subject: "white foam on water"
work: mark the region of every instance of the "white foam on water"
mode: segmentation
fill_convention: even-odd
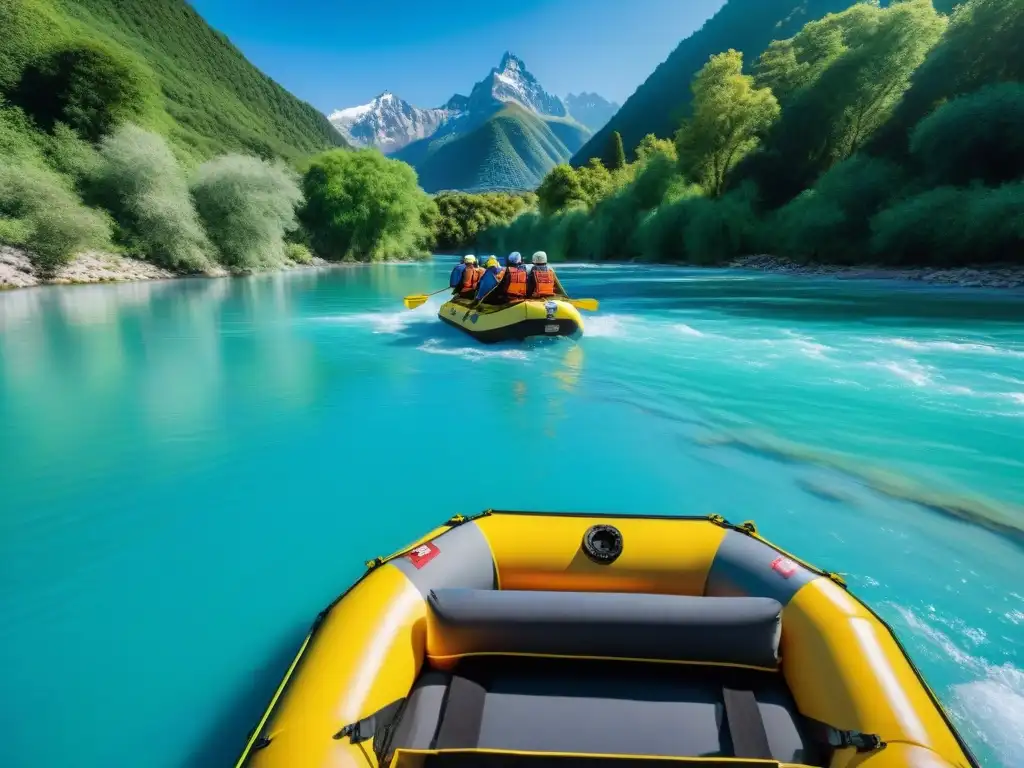
[[[320,317],[314,319],[319,322],[372,327],[374,334],[399,334],[411,324],[436,321],[436,308],[432,311],[417,310],[401,312],[372,312]]]
[[[866,337],[861,339],[866,342],[886,344],[916,351],[938,351],[1006,356],[1024,358],[1024,351],[977,342],[967,342],[943,340],[932,340],[924,341],[900,337]]]
[[[610,314],[608,315],[597,315],[586,318],[584,336],[586,337],[609,338],[626,338],[629,334],[625,323],[624,316]]]
[[[829,346],[807,339],[796,339],[794,342],[801,354],[807,357],[820,359],[825,357],[825,353],[833,349]]]
[[[879,368],[889,371],[897,377],[918,387],[925,387],[933,382],[930,368],[912,359],[902,361],[889,361],[881,363],[872,362],[865,364],[872,368]]]
[[[672,328],[681,335],[693,337],[703,337],[708,335],[700,331],[685,323],[673,324]]]
[[[459,357],[474,362],[490,359],[526,360],[530,357],[525,350],[517,349],[490,349],[474,347],[444,347],[439,339],[429,339],[418,347],[419,350],[431,354]]]
[[[953,714],[984,742],[1000,761],[1004,768],[1019,768],[1021,755],[1024,755],[1024,671],[1008,663],[996,665],[968,653],[937,627],[921,618],[909,609],[896,605],[897,609],[914,632],[935,646],[942,653],[963,669],[980,679],[952,685],[954,704],[950,707]],[[945,620],[933,613],[928,617],[944,625],[975,646],[983,645],[988,641],[983,631],[968,627],[961,619]]]

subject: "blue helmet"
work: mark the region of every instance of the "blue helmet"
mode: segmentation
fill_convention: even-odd
[[[513,252],[509,254],[506,260],[506,265],[517,265],[522,264],[522,255],[518,252]]]

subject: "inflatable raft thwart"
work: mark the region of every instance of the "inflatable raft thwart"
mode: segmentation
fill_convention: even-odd
[[[751,522],[737,527],[720,518],[608,517],[488,511],[470,520],[458,517],[393,556],[372,561],[365,576],[320,615],[245,748],[237,768],[479,767],[646,768],[675,765],[693,768],[977,768],[977,763],[888,626],[847,590],[841,578],[806,564],[762,539]]]
[[[439,311],[439,317],[447,323],[462,330],[482,342],[489,343],[523,339],[535,336],[565,336],[576,337],[582,335],[584,325],[579,310],[570,303],[560,300],[528,300],[506,305],[492,305],[482,304],[471,310],[472,300],[456,298],[444,303]]]

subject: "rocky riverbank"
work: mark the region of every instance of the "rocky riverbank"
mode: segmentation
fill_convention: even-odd
[[[81,254],[73,261],[50,276],[43,276],[36,271],[24,250],[7,246],[0,245],[0,290],[29,287],[46,284],[80,284],[176,278],[180,275],[142,260],[101,252],[89,252]],[[287,269],[329,265],[325,260],[314,257],[310,265],[286,262],[283,268]],[[217,267],[203,274],[210,277],[227,276],[232,274],[223,268]]]
[[[975,288],[1024,288],[1024,267],[999,265],[979,267],[947,268],[897,268],[867,265],[854,267],[817,264],[803,264],[781,257],[761,254],[742,257],[731,261],[729,267],[804,275],[816,275],[850,279],[893,279],[912,280],[941,285],[952,285]]]

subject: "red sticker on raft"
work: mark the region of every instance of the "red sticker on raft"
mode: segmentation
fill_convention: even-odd
[[[797,564],[789,558],[782,557],[780,556],[773,560],[770,567],[785,578],[789,578],[797,572],[798,568]]]
[[[432,543],[428,542],[411,550],[407,557],[416,569],[422,569],[427,563],[439,554],[439,549]]]

